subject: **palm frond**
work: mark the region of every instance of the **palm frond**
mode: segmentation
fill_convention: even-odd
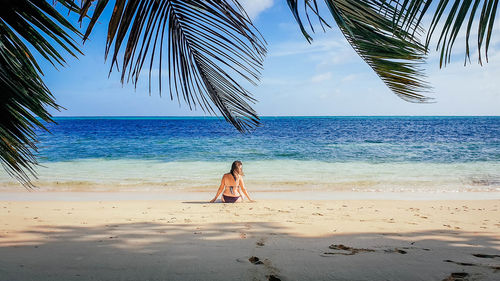
[[[425,76],[421,67],[426,55],[426,48],[419,41],[413,32],[409,32],[394,20],[397,15],[398,10],[387,1],[363,0],[325,0],[326,5],[334,20],[349,43],[357,53],[375,72],[394,93],[403,99],[413,102],[424,102],[429,99],[423,95],[431,88],[424,80]],[[305,2],[304,9],[300,10],[299,0],[287,0],[290,8],[306,38],[310,41],[310,37],[300,19],[302,13],[307,15],[310,11],[319,16],[318,8],[312,9],[318,5],[317,0],[302,0]],[[419,28],[414,26],[415,31]]]
[[[478,58],[480,64],[482,64],[483,50],[487,62],[488,60],[488,51],[491,40],[496,14],[498,7],[498,0],[441,0],[437,1],[429,0],[408,0],[404,1],[391,1],[398,2],[399,7],[397,15],[394,19],[398,24],[405,26],[420,24],[425,14],[433,10],[433,14],[426,40],[426,45],[428,47],[436,30],[439,34],[440,32],[436,50],[440,50],[440,68],[450,62],[453,47],[459,33],[462,28],[466,28],[465,41],[465,65],[470,58],[471,49],[469,43],[473,26],[477,22],[477,36]],[[437,28],[442,24],[441,31]]]
[[[62,65],[66,62],[56,46],[61,48],[74,57],[79,51],[73,39],[64,29],[75,35],[80,33],[51,5],[45,1],[14,0],[16,1],[5,1],[0,12],[0,158],[3,167],[12,176],[16,178],[27,187],[32,187],[30,176],[37,176],[33,169],[37,162],[35,155],[37,151],[35,129],[45,129],[43,122],[53,122],[51,116],[47,110],[48,107],[57,109],[61,108],[55,103],[53,96],[41,79],[42,71],[30,50],[29,46],[54,65]],[[59,2],[72,9],[79,9],[72,1],[59,0]],[[55,44],[48,41],[47,37],[51,38]]]
[[[209,0],[205,1],[189,0],[168,0],[164,1],[146,0],[116,0],[109,23],[105,55],[111,54],[110,74],[114,67],[121,70],[121,83],[132,81],[136,86],[144,64],[149,64],[149,90],[151,94],[151,77],[155,63],[155,56],[159,56],[158,63],[158,88],[161,95],[162,88],[162,70],[164,42],[166,47],[169,93],[171,99],[183,100],[192,109],[199,107],[206,112],[215,114],[214,107],[239,131],[244,131],[259,125],[259,118],[248,102],[255,102],[249,92],[234,78],[234,74],[254,84],[259,80],[263,59],[266,53],[265,42],[252,23],[238,2],[234,0]],[[87,39],[110,0],[97,0],[83,39]],[[85,0],[81,9],[81,21],[87,15],[94,1]],[[122,62],[119,64],[118,57],[123,52]]]

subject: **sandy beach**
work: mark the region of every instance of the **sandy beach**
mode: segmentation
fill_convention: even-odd
[[[500,280],[500,200],[259,200],[255,203],[225,204],[194,200],[97,200],[92,197],[80,201],[68,200],[6,200],[0,201],[0,280],[10,281],[25,280]]]
[[[303,281],[332,280],[355,281],[500,281],[500,82],[500,31],[499,1],[355,1],[284,1],[262,0],[179,1],[16,1],[1,1],[0,26],[0,281]]]

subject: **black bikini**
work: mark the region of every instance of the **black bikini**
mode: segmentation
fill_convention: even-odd
[[[229,196],[223,195],[224,201],[226,203],[234,203],[241,197],[239,196]]]

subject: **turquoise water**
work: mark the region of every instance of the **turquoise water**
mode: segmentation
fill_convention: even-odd
[[[429,191],[433,192],[478,191],[500,191],[500,117],[263,117],[261,127],[248,134],[240,134],[222,120],[215,118],[132,117],[94,118],[57,118],[57,125],[49,125],[51,134],[40,132],[39,157],[42,167],[38,167],[39,178],[35,183],[42,188],[57,190],[212,190],[218,185],[222,174],[227,172],[232,161],[237,159],[243,161],[247,186],[252,190],[266,191],[295,190],[318,191]],[[0,175],[0,182],[3,187],[13,187],[18,185],[2,171]]]

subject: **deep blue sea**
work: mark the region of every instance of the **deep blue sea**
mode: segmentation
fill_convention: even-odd
[[[48,124],[50,133],[39,131],[39,159],[43,167],[37,169],[40,176],[37,185],[52,189],[174,189],[205,190],[217,185],[223,172],[227,172],[232,161],[243,160],[247,184],[259,190],[308,190],[313,189],[351,191],[500,191],[500,117],[262,117],[262,126],[249,133],[241,134],[220,118],[186,117],[116,117],[108,118],[81,118],[55,118],[57,124]],[[0,181],[7,185],[16,184],[4,172],[0,174]]]

